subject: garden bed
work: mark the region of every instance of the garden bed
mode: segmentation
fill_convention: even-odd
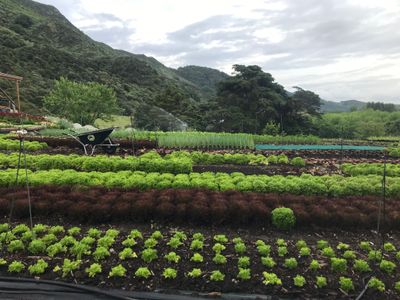
[[[361,231],[295,230],[289,233],[266,229],[234,230],[223,227],[216,228],[198,227],[166,227],[155,224],[147,225],[128,223],[117,225],[101,225],[89,231],[92,227],[73,222],[55,221],[44,222],[48,225],[63,225],[64,227],[35,226],[36,242],[35,248],[31,243],[32,238],[27,227],[13,225],[8,231],[1,225],[2,232],[10,232],[9,241],[4,244],[0,252],[3,264],[0,268],[0,275],[28,277],[59,280],[104,288],[122,288],[128,291],[148,291],[161,290],[167,293],[172,293],[176,290],[189,290],[208,293],[230,292],[252,294],[259,294],[306,299],[312,298],[339,299],[355,298],[363,289],[368,279],[373,276],[379,279],[384,285],[383,292],[370,287],[364,295],[365,299],[393,299],[398,297],[395,287],[397,280],[397,254],[399,235],[397,231],[385,235],[385,250],[381,259],[376,254],[381,240],[377,235],[369,231]],[[326,286],[316,287],[316,275],[325,278]],[[352,283],[349,285],[339,285],[340,277],[345,277]],[[273,283],[265,279],[274,274],[280,282]],[[193,269],[200,269],[199,277],[190,277],[189,272],[194,276]],[[38,263],[41,258],[43,269],[29,267]],[[393,262],[394,266],[382,265],[381,260]],[[24,249],[18,248],[17,242],[11,240],[22,241]],[[298,282],[296,287],[294,279],[297,275]],[[59,243],[61,248],[51,246]],[[53,232],[55,236],[49,236],[48,232]],[[362,272],[361,263],[366,269]],[[93,277],[88,276],[91,269]],[[357,267],[354,260],[359,260]],[[35,224],[41,220],[35,219]],[[345,291],[348,286],[351,290]]]
[[[234,191],[221,192],[196,189],[177,190],[173,189],[141,191],[132,189],[79,188],[79,187],[42,186],[31,188],[32,210],[34,215],[44,218],[58,217],[68,220],[96,224],[108,222],[127,222],[134,220],[146,223],[153,221],[166,224],[219,225],[228,225],[236,227],[271,227],[271,211],[275,208],[283,206],[292,208],[296,217],[296,226],[303,227],[318,227],[350,229],[361,228],[376,228],[381,198],[374,196],[330,198],[322,196],[304,196],[252,193],[245,193]],[[9,215],[11,201],[15,201],[14,217],[19,218],[27,218],[29,210],[26,191],[13,188],[0,188],[0,216]],[[386,199],[386,215],[382,225],[385,229],[400,229],[400,199]]]
[[[240,172],[247,175],[257,174],[270,175],[300,175],[304,173],[309,174],[322,176],[324,175],[341,174],[340,168],[333,164],[315,165],[308,165],[304,167],[298,167],[286,164],[274,165],[259,166],[251,165],[231,165],[193,165],[193,172],[218,172],[229,173]]]

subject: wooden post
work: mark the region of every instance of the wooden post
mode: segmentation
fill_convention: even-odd
[[[18,112],[22,111],[20,109],[20,102],[19,87],[19,80],[16,80],[16,88],[17,98]]]

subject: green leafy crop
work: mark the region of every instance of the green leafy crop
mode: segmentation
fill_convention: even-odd
[[[275,208],[272,212],[271,214],[272,220],[273,225],[282,230],[289,230],[293,228],[295,224],[296,220],[294,213],[290,208],[281,207],[279,208]]]
[[[16,261],[14,260],[8,267],[8,272],[13,273],[18,273],[22,272],[25,268],[24,264],[20,261]]]
[[[125,267],[124,267],[120,264],[114,267],[113,267],[109,273],[109,277],[124,277],[126,275],[126,271],[127,271]]]
[[[88,275],[91,278],[95,277],[98,274],[102,272],[102,268],[100,264],[96,263],[94,263],[89,266],[91,267],[86,268],[85,271]]]
[[[264,276],[263,284],[266,285],[282,285],[282,282],[280,278],[274,273],[263,272],[263,278]]]
[[[152,272],[146,267],[139,267],[135,272],[135,276],[139,278],[145,278],[145,279],[149,278],[152,274]]]
[[[302,287],[306,284],[306,280],[303,276],[299,275],[296,275],[293,279],[294,285],[298,287]]]
[[[43,260],[44,259],[39,259],[36,263],[28,267],[28,269],[31,275],[39,275],[44,273],[48,266],[48,263]]]
[[[163,272],[163,274],[162,274],[165,279],[175,279],[177,276],[177,270],[172,268],[165,268]]]
[[[210,279],[212,281],[223,281],[225,277],[225,275],[218,270],[215,270],[211,272]]]

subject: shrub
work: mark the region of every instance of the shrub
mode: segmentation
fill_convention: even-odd
[[[273,225],[282,230],[289,230],[293,228],[296,220],[293,212],[292,209],[284,207],[279,207],[281,208],[275,208],[272,212],[271,214],[272,220]]]

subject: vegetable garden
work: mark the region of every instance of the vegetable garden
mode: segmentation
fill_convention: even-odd
[[[3,217],[0,227],[0,274],[8,276],[32,277],[87,284],[104,288],[123,288],[127,290],[186,290],[205,293],[235,292],[305,298],[352,299],[361,295],[366,299],[395,299],[400,297],[400,278],[397,273],[400,262],[400,179],[399,158],[388,155],[394,145],[388,145],[388,151],[256,151],[253,142],[263,139],[271,143],[271,138],[259,136],[226,134],[215,135],[203,133],[157,133],[138,133],[143,140],[120,140],[121,147],[115,155],[84,156],[74,141],[57,137],[32,137],[25,140],[27,176],[21,172],[16,182],[19,142],[11,136],[0,137],[0,212]],[[306,141],[321,143],[320,139],[309,137],[286,137],[283,142],[290,145]],[[27,199],[26,177],[29,181],[31,204]],[[29,209],[33,214],[33,228],[29,226]]]

